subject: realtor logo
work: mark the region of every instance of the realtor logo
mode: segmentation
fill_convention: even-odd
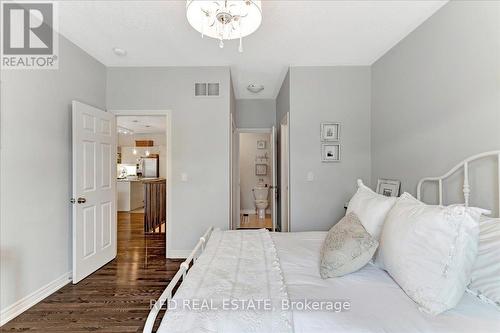
[[[3,68],[22,69],[57,69],[58,62],[57,51],[57,35],[55,31],[56,16],[55,15],[55,8],[56,4],[53,2],[2,2],[2,43],[2,56],[1,63]]]

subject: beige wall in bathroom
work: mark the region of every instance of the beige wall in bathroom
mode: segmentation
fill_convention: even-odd
[[[252,188],[256,186],[260,179],[263,179],[264,183],[270,185],[271,181],[271,176],[270,141],[270,134],[266,133],[240,133],[240,210],[245,213],[251,211],[255,211],[254,199],[252,191]],[[255,161],[257,156],[263,156],[267,153],[268,159],[268,172],[267,176],[255,176]],[[266,149],[257,149],[257,141],[264,140],[266,141]]]

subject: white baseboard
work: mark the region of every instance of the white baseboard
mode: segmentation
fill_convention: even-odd
[[[2,326],[19,315],[58,290],[67,284],[71,282],[72,272],[67,272],[55,280],[50,282],[44,286],[32,293],[4,309],[0,313],[0,326]]]
[[[257,214],[256,209],[242,209],[241,211],[240,209],[240,214],[244,214],[255,215]],[[266,209],[266,214],[271,214],[271,209]]]
[[[191,254],[192,250],[171,250],[167,251],[167,258],[170,259],[184,259],[188,257]]]

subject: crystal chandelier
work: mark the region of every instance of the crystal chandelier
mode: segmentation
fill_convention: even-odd
[[[243,52],[242,39],[257,30],[261,23],[262,19],[261,1],[255,0],[235,0],[217,1],[195,0],[187,0],[186,8],[188,21],[194,29],[201,33],[202,37],[207,36],[219,40],[219,47],[224,48],[224,40],[239,39],[239,52]]]

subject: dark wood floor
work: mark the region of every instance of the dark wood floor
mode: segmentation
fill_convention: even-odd
[[[165,260],[165,234],[152,234],[144,235],[143,228],[143,214],[118,213],[118,253],[117,258],[76,285],[69,284],[8,323],[0,328],[1,332],[101,332],[141,332],[146,318],[149,312],[150,299],[157,299],[170,280],[178,270],[181,260]]]

